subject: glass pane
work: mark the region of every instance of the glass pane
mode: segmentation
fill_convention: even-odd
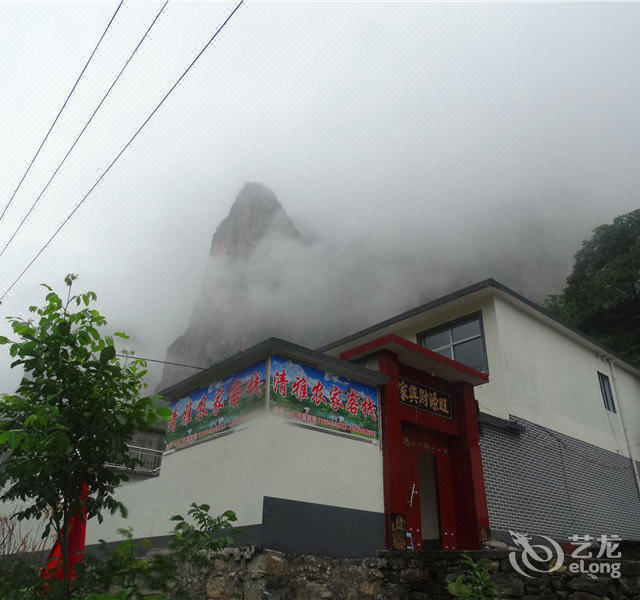
[[[481,334],[480,327],[480,323],[478,318],[474,320],[456,326],[452,328],[452,333],[453,343],[458,342]]]
[[[423,339],[423,346],[429,349],[434,349],[449,345],[450,343],[450,329],[445,330],[440,332],[429,336]]]
[[[483,347],[481,338],[476,338],[471,340],[454,345],[454,356],[455,360],[482,372],[486,372],[486,367],[484,363],[484,358]]]
[[[437,353],[447,357],[448,358],[452,358],[452,355],[451,346],[445,346],[445,347],[438,349],[434,349],[434,352],[438,352]]]
[[[615,412],[615,406],[611,389],[609,378],[605,374],[598,373],[600,382],[600,385],[603,397],[605,408],[610,411]]]
[[[606,378],[606,376],[605,376],[600,373],[598,373],[600,387],[602,395],[605,405],[606,406],[608,401],[605,384]]]

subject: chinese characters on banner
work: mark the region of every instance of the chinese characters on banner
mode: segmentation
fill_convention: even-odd
[[[453,410],[450,396],[443,392],[404,379],[400,379],[399,384],[399,395],[401,403],[453,420]]]
[[[270,410],[276,414],[324,429],[343,432],[354,436],[378,440],[378,401],[377,388],[340,377],[315,368],[272,355],[271,364],[271,373]]]
[[[194,442],[232,428],[247,421],[253,412],[265,407],[266,387],[266,360],[256,364],[175,401],[171,405],[172,415],[169,420],[166,437],[166,449],[179,449]]]

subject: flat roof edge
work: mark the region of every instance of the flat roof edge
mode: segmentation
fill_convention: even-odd
[[[474,292],[493,286],[497,287],[501,285],[493,279],[486,279],[465,287],[430,301],[417,307],[408,310],[362,330],[349,335],[318,348],[318,351],[325,352],[332,349],[355,340],[383,328],[405,320],[412,317],[442,305]]]
[[[163,398],[170,400],[197,390],[213,380],[223,378],[264,359],[271,355],[276,355],[301,362],[320,369],[326,371],[376,387],[385,384],[390,380],[387,376],[353,363],[332,357],[317,351],[277,338],[271,337],[245,350],[221,360],[207,368],[158,392]]]
[[[488,278],[452,292],[366,328],[325,345],[318,349],[319,352],[326,352],[370,334],[378,330],[395,324],[453,301],[482,289],[493,288],[518,301],[577,336],[584,345],[591,345],[601,350],[616,360],[622,368],[640,377],[640,367],[599,342],[593,338],[549,312],[541,306],[498,281],[492,278]]]

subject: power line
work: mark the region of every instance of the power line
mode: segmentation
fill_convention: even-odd
[[[64,226],[71,218],[98,185],[113,166],[159,109],[174,90],[206,50],[244,2],[244,0],[240,0],[233,10],[209,40],[203,47],[193,60],[144,121],[135,133],[123,147],[109,165],[84,196],[76,205],[33,258],[13,282],[0,297],[0,304],[6,296],[49,245]]]
[[[6,243],[0,252],[0,258],[4,254],[8,247],[16,236],[31,213],[35,208],[41,198],[65,162],[101,107],[121,76],[124,72],[167,5],[170,0],[166,0],[162,7],[153,20],[121,69],[81,130],[77,135],[74,141],[67,151],[65,155],[56,168],[46,184],[40,192],[12,235]]]
[[[122,5],[124,0],[121,0],[92,52],[72,88],[39,146],[36,152],[23,175],[5,207],[0,215],[0,221],[1,221],[30,170],[45,143],[81,79],[93,57],[115,18]]]
[[[125,358],[129,358],[133,360],[137,359],[142,360],[146,362],[151,362],[177,366],[190,368],[202,370],[206,370],[206,367],[197,366],[178,363],[158,360],[156,359],[151,359],[134,355],[126,354],[116,354],[117,357]]]

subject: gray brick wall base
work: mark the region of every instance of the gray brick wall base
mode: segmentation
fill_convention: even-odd
[[[516,530],[522,532],[540,534],[567,540],[572,534],[619,535],[625,539],[640,539],[640,500],[629,458],[540,426],[531,422],[518,418],[517,422],[526,428],[524,432],[517,434],[487,425],[482,426],[480,440],[491,529],[498,531]]]

